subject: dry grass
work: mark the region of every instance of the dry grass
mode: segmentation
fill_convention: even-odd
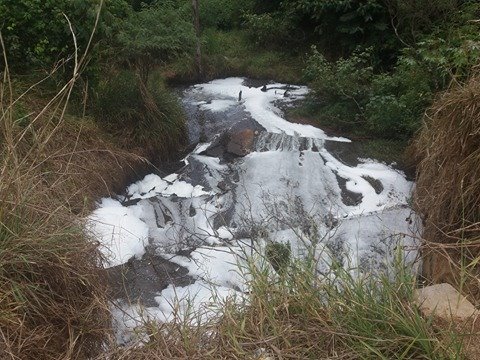
[[[300,262],[289,268],[288,272],[278,277],[265,267],[249,267],[253,272],[248,299],[244,302],[229,301],[221,306],[219,317],[202,326],[189,326],[187,321],[180,320],[175,323],[163,325],[148,323],[145,330],[149,337],[140,347],[134,346],[119,349],[109,358],[119,360],[214,359],[399,359],[461,359],[462,344],[449,330],[433,327],[429,319],[423,318],[411,301],[412,292],[415,286],[415,279],[400,269],[398,278],[394,280],[382,277],[366,276],[356,280],[346,271],[339,269],[321,280],[307,263]]]
[[[20,94],[10,79],[5,55],[0,90],[0,323],[1,359],[86,359],[100,354],[110,335],[110,317],[107,304],[105,284],[102,279],[100,254],[95,243],[84,235],[81,215],[93,204],[94,199],[109,193],[113,186],[123,186],[130,172],[146,165],[142,159],[118,151],[91,122],[67,116],[67,108],[76,75],[55,95],[47,101],[39,101],[31,95],[35,86]]]
[[[425,126],[414,144],[419,160],[415,204],[418,210],[423,216],[425,245],[423,251],[424,266],[423,273],[428,280],[438,283],[447,282],[462,288],[469,294],[471,299],[480,300],[479,262],[480,258],[480,77],[473,78],[464,86],[456,86],[441,96],[427,113]]]

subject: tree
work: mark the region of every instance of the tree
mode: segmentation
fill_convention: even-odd
[[[0,0],[0,31],[4,39],[6,49],[11,65],[17,70],[26,70],[32,67],[50,68],[56,63],[64,61],[70,58],[74,51],[74,45],[67,18],[71,21],[80,52],[85,50],[95,25],[95,20],[101,5],[101,18],[96,30],[94,39],[93,46],[113,33],[111,28],[117,18],[125,16],[129,4],[124,0],[110,0],[106,1],[96,0]]]
[[[202,79],[203,73],[202,67],[201,52],[201,39],[200,22],[199,1],[197,0],[192,0],[193,11],[194,17],[194,23],[196,38],[196,50],[195,59],[197,71],[197,76]]]
[[[121,61],[125,62],[132,68],[138,71],[140,77],[143,81],[147,80],[150,70],[156,65],[164,63],[171,59],[191,52],[195,41],[194,28],[189,18],[190,10],[184,6],[178,7],[172,2],[167,1],[150,6],[144,7],[141,11],[131,13],[129,17],[123,22],[122,27],[116,39],[117,46],[114,50]]]

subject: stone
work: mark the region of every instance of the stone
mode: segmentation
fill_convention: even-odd
[[[434,315],[447,321],[452,319],[457,320],[468,320],[478,315],[478,312],[471,302],[470,302],[451,285],[446,283],[443,283],[425,287],[426,288],[417,289],[414,294],[414,300],[424,315],[429,316]]]
[[[246,129],[235,133],[230,136],[230,139],[227,145],[227,151],[232,154],[241,157],[245,156],[251,152],[254,141],[255,133],[252,129]]]
[[[260,348],[255,351],[254,358],[256,360],[272,360],[274,359],[268,352],[265,348]]]

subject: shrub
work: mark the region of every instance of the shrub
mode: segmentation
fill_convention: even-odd
[[[136,69],[145,83],[148,78],[148,74],[155,65],[164,63],[169,60],[179,56],[188,54],[193,48],[195,38],[193,24],[189,18],[190,8],[178,5],[171,1],[167,1],[144,8],[140,11],[131,13],[129,17],[122,22],[121,29],[116,37],[116,44],[112,50],[115,54],[116,60],[121,63],[126,63],[132,68]]]
[[[365,107],[368,101],[374,76],[373,69],[371,65],[371,56],[369,51],[358,51],[349,58],[345,59],[341,59],[336,62],[330,62],[313,46],[312,54],[307,61],[307,65],[304,73],[307,80],[310,81],[318,102],[321,108],[320,115],[324,121],[331,125],[334,124],[342,130],[351,130],[360,125],[365,123],[364,118]]]
[[[307,61],[307,66],[304,73],[307,80],[311,82],[321,109],[321,119],[328,124],[347,131],[356,131],[360,128],[370,135],[394,139],[411,137],[420,126],[424,111],[431,103],[435,92],[443,90],[452,80],[463,81],[468,77],[480,54],[480,28],[477,22],[467,22],[453,31],[439,30],[423,38],[415,48],[406,48],[390,73],[375,73],[374,58],[371,48],[363,51],[356,51],[348,58],[330,62],[315,48]],[[479,7],[473,7],[461,17],[471,17]]]
[[[244,15],[245,22],[244,23],[247,33],[257,46],[267,47],[270,48],[281,47],[285,51],[288,49],[293,50],[291,46],[296,47],[303,38],[302,33],[298,31],[298,28],[295,23],[287,16],[276,14],[265,13],[263,14],[248,14]]]
[[[385,0],[385,5],[389,12],[395,27],[401,38],[411,44],[415,44],[422,36],[429,33],[432,29],[450,21],[453,14],[457,13],[462,4],[470,1],[454,0]]]
[[[99,87],[94,108],[94,114],[104,127],[117,136],[124,139],[124,146],[128,149],[144,149],[146,155],[157,160],[169,157],[169,152],[174,152],[185,139],[185,131],[184,114],[177,98],[168,91],[158,73],[153,73],[146,85],[132,70],[124,70],[112,75],[109,79],[102,82]]]
[[[480,208],[478,203],[480,192],[480,78],[474,77],[464,85],[456,85],[436,100],[432,107],[428,110],[424,125],[415,142],[414,149],[419,160],[415,201],[416,208],[423,217],[424,223],[423,236],[425,240],[423,255],[424,262],[423,273],[428,280],[435,282],[448,282],[463,289],[478,303],[480,296],[479,278],[480,274],[479,262],[480,256]],[[474,277],[464,276],[470,273]]]
[[[375,0],[361,1],[354,0],[332,1],[298,0],[284,3],[287,8],[293,8],[299,15],[301,19],[308,19],[317,34],[324,50],[335,54],[350,55],[358,46],[367,47],[372,46],[375,54],[383,53],[396,45],[396,41],[390,28],[388,14],[382,1]]]
[[[429,105],[433,97],[430,80],[425,72],[410,66],[399,65],[392,74],[384,74],[376,75],[372,82],[371,95],[365,107],[365,117],[368,130],[377,136],[394,139],[409,138],[418,130],[421,124],[421,119],[425,110]]]
[[[74,43],[65,14],[71,21],[80,52],[84,52],[95,25],[95,21],[101,2],[97,0],[78,1],[56,0],[41,1],[31,0],[0,0],[0,13],[2,17],[0,29],[4,38],[7,53],[15,69],[24,71],[32,67],[51,68],[55,63],[68,60],[74,54]],[[129,8],[125,0],[110,0],[105,3],[101,15],[92,46],[112,33],[116,18],[124,16]]]
[[[253,1],[249,0],[245,1],[223,0],[202,0],[200,3],[200,23],[203,28],[216,28],[222,30],[231,30],[239,27],[241,23],[243,14],[251,9]]]

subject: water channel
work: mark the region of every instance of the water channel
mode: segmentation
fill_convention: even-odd
[[[106,260],[115,305],[113,309],[119,343],[132,340],[134,328],[143,316],[160,321],[170,321],[174,315],[174,308],[181,312],[202,309],[202,316],[208,317],[216,311],[212,305],[231,295],[242,295],[248,290],[244,276],[240,275],[239,266],[253,250],[261,252],[268,244],[279,243],[288,248],[292,257],[301,258],[313,247],[318,257],[318,273],[327,273],[332,261],[356,272],[375,272],[389,267],[400,246],[407,261],[413,261],[417,255],[414,237],[416,231],[411,210],[408,205],[413,185],[400,170],[375,160],[360,158],[351,153],[351,141],[345,138],[330,136],[317,127],[289,122],[285,119],[284,110],[299,103],[309,91],[306,87],[255,81],[241,78],[229,78],[192,86],[180,91],[181,100],[188,116],[188,138],[193,150],[182,160],[173,174],[151,174],[131,185],[118,197],[102,199],[98,207],[89,218],[88,227],[99,241]]]

